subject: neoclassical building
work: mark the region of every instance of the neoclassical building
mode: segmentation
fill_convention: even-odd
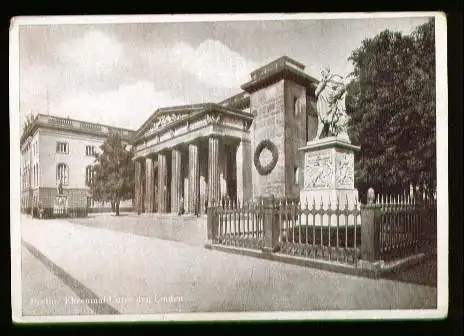
[[[242,202],[272,195],[277,197],[298,198],[302,187],[304,158],[300,148],[315,137],[317,129],[316,99],[314,93],[318,81],[304,72],[304,65],[288,57],[284,56],[252,72],[250,80],[241,86],[241,92],[221,102],[162,108],[155,111],[136,132],[132,140],[135,156],[136,210],[140,213],[158,212],[162,213],[177,212],[182,201],[188,213],[203,212],[208,201],[225,198]]]
[[[20,139],[21,153],[20,161],[21,195],[21,211],[25,212],[41,203],[43,208],[53,208],[57,193],[57,185],[61,180],[66,202],[65,207],[70,208],[93,208],[97,210],[102,209],[101,205],[94,202],[88,191],[88,183],[92,177],[91,166],[94,162],[94,153],[99,151],[100,146],[110,134],[117,133],[125,143],[129,143],[134,133],[133,130],[119,128],[67,118],[62,118],[44,114],[38,114],[24,130]],[[121,204],[122,208],[132,207],[132,201],[126,201]]]

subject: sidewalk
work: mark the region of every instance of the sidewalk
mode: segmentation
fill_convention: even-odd
[[[22,239],[32,245],[50,260],[75,278],[81,285],[109,302],[120,314],[145,314],[179,312],[228,312],[306,310],[399,309],[417,309],[436,308],[437,298],[437,288],[381,279],[367,279],[247,257],[208,250],[203,247],[104,229],[72,224],[64,220],[37,220],[21,217]]]

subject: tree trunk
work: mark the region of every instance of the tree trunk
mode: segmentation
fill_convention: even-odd
[[[116,216],[119,216],[119,213],[120,201],[118,198],[115,202],[115,206]]]
[[[111,201],[111,210],[114,211],[115,211],[115,201]]]

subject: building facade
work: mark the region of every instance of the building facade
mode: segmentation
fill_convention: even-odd
[[[20,171],[21,181],[21,212],[26,212],[40,204],[44,208],[53,208],[60,181],[66,201],[65,207],[73,209],[89,208],[94,210],[102,209],[102,204],[93,201],[88,191],[88,183],[92,177],[91,165],[95,162],[94,154],[100,150],[99,148],[110,134],[118,133],[127,144],[135,131],[66,118],[60,118],[48,115],[38,114],[26,128],[21,137],[21,167]],[[123,207],[132,205],[132,200],[120,205]]]
[[[182,203],[187,213],[205,213],[208,201],[247,201],[270,195],[288,198],[298,198],[302,187],[304,158],[299,149],[316,136],[317,118],[315,90],[318,81],[305,73],[303,64],[284,56],[252,72],[250,81],[241,86],[242,92],[218,103],[210,103],[158,109],[135,133],[132,142],[135,152],[135,206],[138,213],[165,212],[177,213]]]

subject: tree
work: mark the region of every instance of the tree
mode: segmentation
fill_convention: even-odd
[[[93,198],[98,201],[110,201],[114,206],[114,210],[119,217],[119,210],[120,200],[133,199],[135,186],[134,179],[134,165],[132,159],[132,150],[127,151],[120,137],[116,134],[108,137],[106,141],[100,146],[101,152],[95,155],[95,162],[92,168],[93,175],[89,187]]]
[[[353,80],[347,87],[347,112],[350,116],[349,131],[351,139],[362,148],[357,155],[355,179],[358,189],[366,189],[372,186],[380,193],[399,193],[409,189],[410,184],[421,187],[421,191],[432,191],[436,188],[435,112],[435,57],[434,24],[433,19],[418,27],[410,36],[386,30],[374,37],[364,40],[359,48],[353,51],[349,59],[354,63]]]

